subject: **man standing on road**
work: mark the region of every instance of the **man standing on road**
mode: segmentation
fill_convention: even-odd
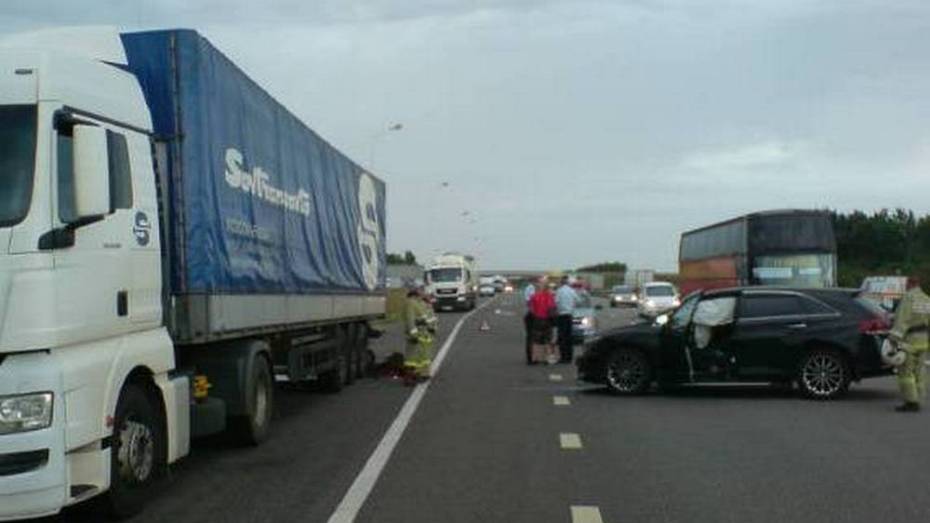
[[[532,345],[533,317],[529,305],[530,300],[537,290],[531,280],[524,288],[523,293],[524,303],[526,307],[526,311],[524,316],[525,338],[525,353],[527,366],[533,364],[532,353]]]
[[[909,280],[910,287],[896,310],[894,324],[888,336],[908,355],[904,363],[896,369],[898,382],[904,403],[894,409],[899,412],[916,412],[920,410],[920,405],[926,391],[925,360],[930,344],[928,337],[930,333],[930,298],[923,291],[916,280]]]
[[[571,363],[573,359],[572,323],[573,313],[578,301],[578,297],[574,289],[570,286],[568,276],[563,276],[555,298],[558,315],[556,319],[556,323],[558,334],[558,341],[561,363]]]

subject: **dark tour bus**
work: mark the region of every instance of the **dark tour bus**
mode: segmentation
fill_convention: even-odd
[[[680,240],[679,261],[680,289],[684,295],[696,290],[752,285],[807,287],[831,287],[836,285],[836,244],[830,212],[810,210],[779,210],[754,213],[683,233]]]

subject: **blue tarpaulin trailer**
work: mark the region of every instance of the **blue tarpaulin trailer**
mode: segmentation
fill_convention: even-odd
[[[350,317],[366,318],[384,313],[385,254],[385,184],[338,151],[275,100],[196,31],[172,30],[122,34],[130,71],[137,77],[151,112],[155,136],[157,169],[160,186],[164,250],[168,259],[165,275],[168,322],[176,338],[185,342],[209,341],[295,324],[315,324]]]

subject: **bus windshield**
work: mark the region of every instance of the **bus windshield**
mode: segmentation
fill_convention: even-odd
[[[832,254],[789,254],[787,255],[769,255],[756,257],[752,268],[753,282],[760,285],[811,287],[827,287],[832,285],[835,280],[834,271],[836,257]]]

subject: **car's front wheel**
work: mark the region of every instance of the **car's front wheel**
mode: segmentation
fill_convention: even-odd
[[[642,352],[634,349],[621,349],[613,352],[608,358],[606,370],[606,384],[612,393],[623,395],[641,394],[648,389],[652,381],[652,366],[648,360]]]
[[[828,400],[840,397],[847,392],[851,379],[849,366],[847,360],[842,353],[834,350],[824,349],[816,349],[806,354],[800,362],[797,379],[800,389],[806,398],[821,400]]]

